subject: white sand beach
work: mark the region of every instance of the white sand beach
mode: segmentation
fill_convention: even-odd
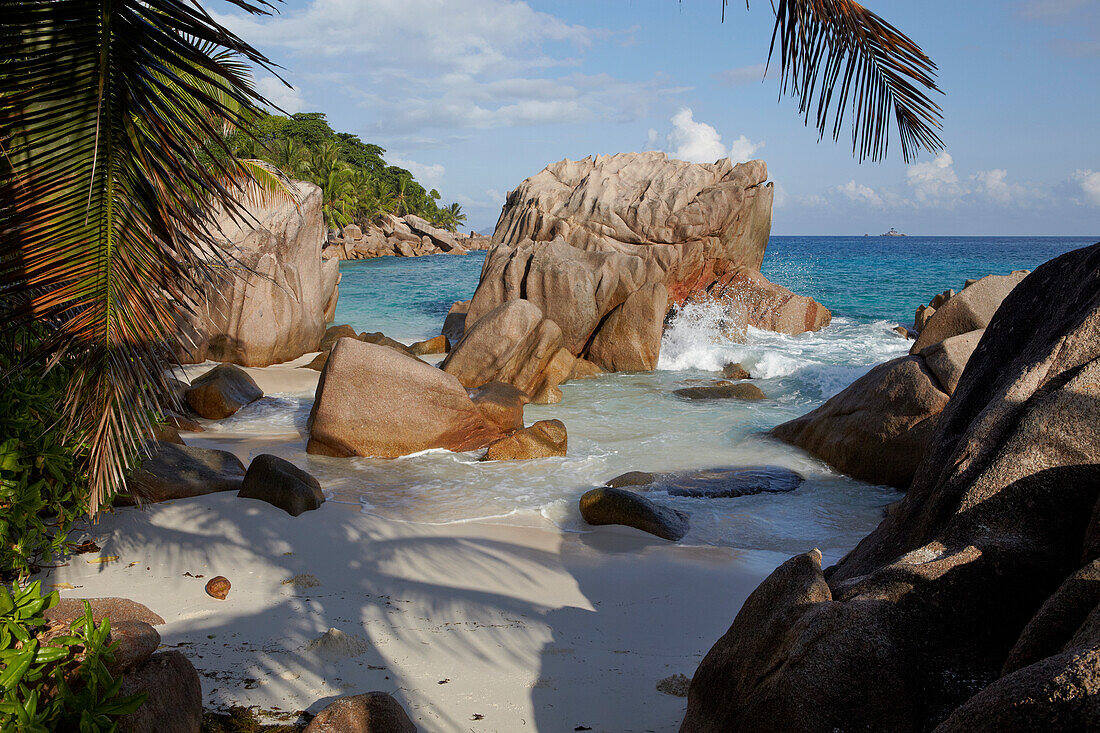
[[[121,510],[102,518],[91,534],[113,560],[98,564],[94,555],[77,556],[48,576],[45,584],[72,584],[61,595],[77,597],[126,596],[147,605],[167,621],[160,629],[165,647],[183,650],[201,672],[206,706],[253,705],[270,712],[318,711],[337,696],[373,690],[388,691],[401,701],[422,731],[469,731],[572,730],[582,725],[597,731],[675,731],[682,719],[687,699],[656,691],[657,682],[674,674],[691,675],[706,651],[726,629],[746,596],[783,557],[718,548],[682,548],[625,527],[605,527],[587,534],[562,533],[554,527],[467,523],[437,526],[390,521],[361,513],[356,506],[331,502],[295,518],[270,505],[226,493]],[[224,574],[234,584],[225,602],[203,592],[207,579]],[[308,647],[332,627],[354,639]]]

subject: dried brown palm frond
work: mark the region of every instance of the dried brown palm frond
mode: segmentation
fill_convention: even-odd
[[[830,133],[835,141],[841,137],[846,115],[850,115],[853,150],[860,160],[882,160],[888,153],[892,128],[895,124],[903,159],[909,163],[921,149],[934,152],[944,148],[938,132],[942,125],[942,110],[929,95],[941,93],[936,84],[937,67],[911,38],[854,0],[772,0],[776,16],[769,56],[769,67],[777,54],[781,78],[781,94],[795,97],[808,125],[812,118],[821,138]],[[723,16],[728,0],[723,0]]]
[[[178,334],[177,320],[196,305],[191,297],[216,280],[221,253],[211,221],[215,208],[242,216],[243,182],[247,170],[222,143],[225,126],[255,113],[263,103],[239,60],[272,69],[267,58],[215,21],[200,5],[182,0],[47,0],[0,4],[0,330],[17,330],[33,320],[46,325],[45,354],[69,360],[77,376],[68,395],[74,431],[89,441],[91,502],[93,512],[121,485],[169,391],[162,376]],[[267,13],[267,2],[226,1],[251,13]]]

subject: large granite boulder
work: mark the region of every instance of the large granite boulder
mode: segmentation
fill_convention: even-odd
[[[396,457],[434,448],[463,451],[481,448],[503,436],[501,430],[484,416],[455,377],[396,349],[345,338],[337,341],[321,373],[310,418],[307,452],[337,457],[356,456]]]
[[[575,359],[563,346],[561,330],[555,322],[545,318],[537,306],[528,300],[516,299],[506,302],[479,320],[453,348],[441,365],[444,371],[455,376],[463,386],[473,389],[492,381],[513,385],[529,395],[534,403],[546,404],[560,401],[561,395],[558,385],[567,380],[572,372]]]
[[[319,483],[315,477],[286,460],[270,454],[261,454],[252,460],[245,475],[238,497],[243,498],[262,500],[285,511],[292,516],[297,516],[304,512],[317,509],[326,500]]]
[[[600,487],[586,492],[579,501],[579,509],[584,520],[591,525],[620,525],[632,527],[670,541],[679,541],[689,531],[689,518],[685,513],[660,505],[637,493],[622,488]]]
[[[468,391],[470,398],[488,421],[497,426],[504,434],[524,429],[524,406],[531,402],[527,393],[509,384],[493,381]]]
[[[127,479],[125,493],[118,496],[115,503],[139,502],[144,503],[154,503],[224,491],[239,490],[243,483],[246,470],[240,459],[230,452],[162,442],[155,444],[154,451]]]
[[[921,328],[918,338],[911,348],[910,353],[917,354],[927,347],[950,337],[985,328],[1007,295],[1028,275],[1028,271],[1017,271],[1005,276],[990,275],[973,282],[958,293],[949,291],[936,297],[941,299],[938,305],[933,306],[934,311]]]
[[[232,362],[246,366],[264,366],[293,359],[317,349],[326,326],[326,310],[334,309],[334,294],[339,278],[338,261],[322,261],[321,250],[324,238],[321,189],[310,183],[298,181],[290,185],[299,200],[253,205],[246,220],[221,214],[217,219],[226,255],[235,263],[221,280],[199,296],[202,302],[199,312],[180,325],[188,345],[178,356],[183,363],[197,363],[208,359]]]
[[[763,161],[732,165],[727,158],[709,166],[669,159],[664,153],[649,152],[560,161],[525,181],[509,194],[466,319],[467,330],[502,303],[521,298],[532,302],[561,329],[565,348],[605,369],[614,368],[613,363],[601,363],[612,335],[597,333],[610,325],[624,342],[637,341],[643,353],[626,361],[630,364],[650,362],[652,311],[660,309],[653,292],[631,307],[647,315],[638,322],[638,334],[625,333],[632,325],[627,318],[607,318],[636,292],[659,283],[667,290],[666,311],[739,266],[759,270],[770,229],[772,190]],[[609,361],[625,358],[620,347]],[[593,342],[599,345],[598,353],[589,353]]]
[[[871,483],[907,488],[918,465],[926,452],[934,430],[936,418],[948,403],[949,395],[944,392],[920,356],[907,356],[879,365],[820,407],[800,417],[775,427],[771,435],[801,448],[825,461],[841,472]]]
[[[1078,625],[1086,600],[1072,599],[1078,591],[1063,590],[1068,579],[1100,555],[1098,524],[1100,492],[1100,244],[1064,255],[1038,268],[1006,297],[976,348],[952,398],[937,420],[934,434],[908,492],[881,524],[838,564],[821,573],[818,557],[805,555],[778,569],[750,598],[728,632],[708,654],[694,676],[683,731],[811,731],[860,730],[926,731],[943,722],[941,730],[1090,730],[1097,724],[1097,661],[1100,657],[1100,612],[1093,611]],[[1031,650],[1008,663],[1020,647]]]
[[[630,294],[623,303],[610,311],[603,324],[595,334],[587,348],[587,360],[609,371],[651,371],[657,366],[668,303],[668,291],[664,284],[658,282],[646,286]]]
[[[490,444],[485,455],[481,460],[486,461],[509,460],[525,460],[550,457],[564,457],[567,452],[567,433],[565,425],[559,420],[542,420]]]

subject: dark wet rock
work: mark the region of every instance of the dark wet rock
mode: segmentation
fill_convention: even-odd
[[[529,427],[520,430],[489,445],[483,461],[510,460],[523,460],[540,458],[565,456],[567,451],[567,435],[565,425],[559,420],[543,420],[535,423]]]
[[[603,487],[589,490],[580,498],[580,511],[586,522],[592,525],[624,525],[644,531],[670,541],[678,541],[687,533],[689,526],[688,517],[685,513],[661,506],[634,492],[616,488]]]
[[[127,480],[126,486],[129,499],[147,503],[152,503],[240,489],[245,475],[244,465],[235,455],[226,451],[165,443],[158,443],[154,454],[143,461],[141,465]],[[125,502],[127,497],[120,494],[119,499]]]
[[[470,301],[458,301],[453,304],[449,310],[444,322],[441,333],[447,339],[450,344],[457,344],[462,338],[465,332],[467,313],[470,305]]]
[[[778,466],[762,466],[758,467],[708,469],[694,472],[667,474],[661,476],[649,487],[653,490],[664,490],[671,495],[700,498],[733,498],[764,493],[782,493],[795,491],[805,479],[796,472]]]
[[[234,364],[225,363],[214,368],[195,379],[186,393],[187,404],[199,415],[208,419],[221,419],[231,416],[243,407],[263,397],[263,392],[252,378],[241,368]]]
[[[306,728],[304,733],[416,733],[417,729],[400,704],[389,694],[382,692],[371,692],[363,694],[338,698],[318,713]]]
[[[618,488],[626,486],[646,486],[655,482],[657,478],[654,474],[640,471],[631,471],[615,477],[607,481],[604,485],[609,488]]]
[[[152,423],[150,437],[153,441],[181,445],[185,445],[185,442],[179,434],[178,430],[174,426],[167,422],[159,423]]]
[[[724,365],[722,369],[723,376],[727,379],[739,380],[750,379],[751,377],[750,373],[743,367],[741,363],[732,362]]]
[[[188,659],[178,651],[167,651],[153,656],[141,666],[125,675],[121,686],[120,695],[126,696],[145,692],[149,696],[138,710],[117,720],[119,733],[199,733],[202,722],[202,691],[198,673]]]
[[[241,489],[238,494],[239,498],[256,499],[264,501],[285,511],[292,516],[298,516],[304,512],[317,509],[325,500],[321,487],[316,478],[288,461],[270,454],[261,454],[252,460],[245,475]]]
[[[753,384],[741,382],[742,383],[722,384],[711,386],[698,386],[681,388],[674,391],[677,396],[693,400],[730,399],[753,401],[766,399],[766,396],[760,388]]]

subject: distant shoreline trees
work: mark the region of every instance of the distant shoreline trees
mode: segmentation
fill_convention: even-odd
[[[356,135],[333,131],[324,113],[308,112],[286,116],[271,114],[261,115],[245,129],[236,130],[229,137],[229,147],[238,157],[264,160],[278,168],[289,177],[310,181],[322,188],[324,221],[330,229],[339,229],[352,223],[364,226],[387,214],[420,216],[435,225],[453,232],[466,218],[458,203],[439,206],[440,194],[434,189],[426,190],[407,169],[388,164],[384,159],[385,149],[375,144],[365,143]]]

